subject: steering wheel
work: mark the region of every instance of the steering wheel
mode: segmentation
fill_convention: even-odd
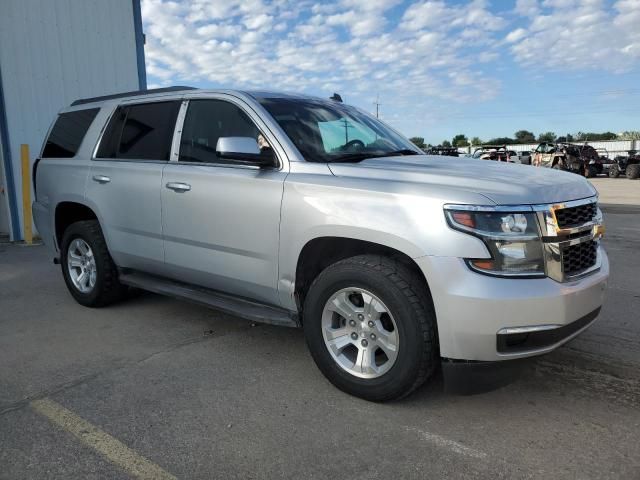
[[[342,150],[347,151],[356,151],[361,150],[365,148],[365,146],[364,142],[358,139],[354,139],[349,141],[342,147]]]

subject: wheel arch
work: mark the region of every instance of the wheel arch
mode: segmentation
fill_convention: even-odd
[[[350,237],[336,236],[323,236],[310,239],[302,248],[298,256],[295,270],[294,295],[298,310],[301,314],[305,296],[314,279],[327,267],[343,259],[358,255],[369,254],[376,254],[392,258],[408,268],[419,280],[422,292],[432,299],[428,281],[420,267],[409,254],[388,245]]]
[[[94,211],[94,210],[85,204],[74,201],[61,201],[56,206],[54,216],[54,234],[58,248],[60,248],[63,236],[66,229],[72,224],[78,221],[89,220],[98,220],[98,217]]]

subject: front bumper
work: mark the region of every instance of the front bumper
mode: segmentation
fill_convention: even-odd
[[[592,323],[603,303],[609,271],[608,259],[602,247],[599,247],[599,269],[584,277],[563,283],[548,278],[536,279],[515,279],[491,277],[471,271],[461,258],[424,256],[415,260],[429,282],[436,313],[441,357],[455,361],[498,361],[529,357],[549,352],[578,335]]]

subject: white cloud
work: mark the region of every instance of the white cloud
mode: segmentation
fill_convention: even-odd
[[[586,70],[593,69],[613,71],[622,71],[632,68],[640,55],[640,35],[638,25],[640,18],[640,0],[623,0],[615,3],[612,10],[601,0],[545,0],[538,15],[529,22],[528,28],[520,28],[509,33],[506,37],[506,41],[512,43],[511,50],[516,60],[526,65],[543,66],[561,70]],[[537,3],[520,1],[515,9],[525,14],[526,8],[538,8]]]
[[[516,42],[527,36],[527,32],[524,28],[519,28],[513,31],[512,31],[506,36],[505,40],[510,43]]]
[[[332,4],[317,4],[283,0],[267,3],[257,0],[237,1],[203,0],[181,3],[158,0],[143,0],[143,19],[147,36],[146,53],[149,75],[156,84],[203,82],[218,86],[299,90],[321,93],[350,90],[352,95],[370,96],[378,93],[410,98],[424,95],[457,101],[491,97],[496,94],[500,83],[488,78],[472,65],[492,61],[495,55],[487,45],[486,35],[478,27],[490,14],[494,23],[503,21],[489,12],[485,1],[475,0],[450,8],[442,2],[419,2],[402,8],[397,0],[340,0]],[[405,22],[391,21],[388,11],[398,8],[411,25],[406,29]],[[426,23],[422,20],[426,11],[429,15]],[[433,21],[438,28],[429,28]],[[474,45],[483,47],[476,51]]]
[[[616,72],[637,65],[640,58],[640,0],[619,0],[610,8],[602,0],[517,0],[514,10],[500,14],[485,0],[463,0],[453,3],[436,0],[410,0],[402,5],[398,0],[337,0],[332,4],[314,0],[194,0],[182,3],[164,0],[142,0],[142,14],[147,41],[145,48],[150,83],[159,85],[196,83],[216,87],[259,88],[302,91],[326,96],[338,90],[348,100],[370,105],[377,94],[394,100],[383,108],[421,112],[423,117],[430,115],[427,104],[440,101],[464,105],[490,100],[500,93],[503,59],[512,57],[516,62],[562,70],[582,70],[594,68]]]
[[[249,29],[259,29],[270,26],[273,20],[272,16],[263,13],[256,15],[249,15],[244,18],[243,24]]]
[[[539,14],[540,10],[539,0],[517,0],[514,12],[519,15],[527,17],[533,17]]]

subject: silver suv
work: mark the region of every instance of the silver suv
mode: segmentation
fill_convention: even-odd
[[[369,400],[384,401],[408,395],[441,368],[447,390],[465,392],[494,388],[518,370],[516,360],[549,352],[589,327],[599,313],[609,272],[608,259],[600,243],[603,227],[595,189],[584,179],[568,173],[517,165],[425,155],[400,134],[367,113],[338,101],[268,92],[217,91],[174,88],[79,100],[61,112],[54,122],[34,170],[36,198],[33,208],[37,228],[62,272],[71,295],[84,306],[101,307],[122,299],[130,286],[197,302],[254,321],[303,328],[309,349],[321,372],[340,389]]]

